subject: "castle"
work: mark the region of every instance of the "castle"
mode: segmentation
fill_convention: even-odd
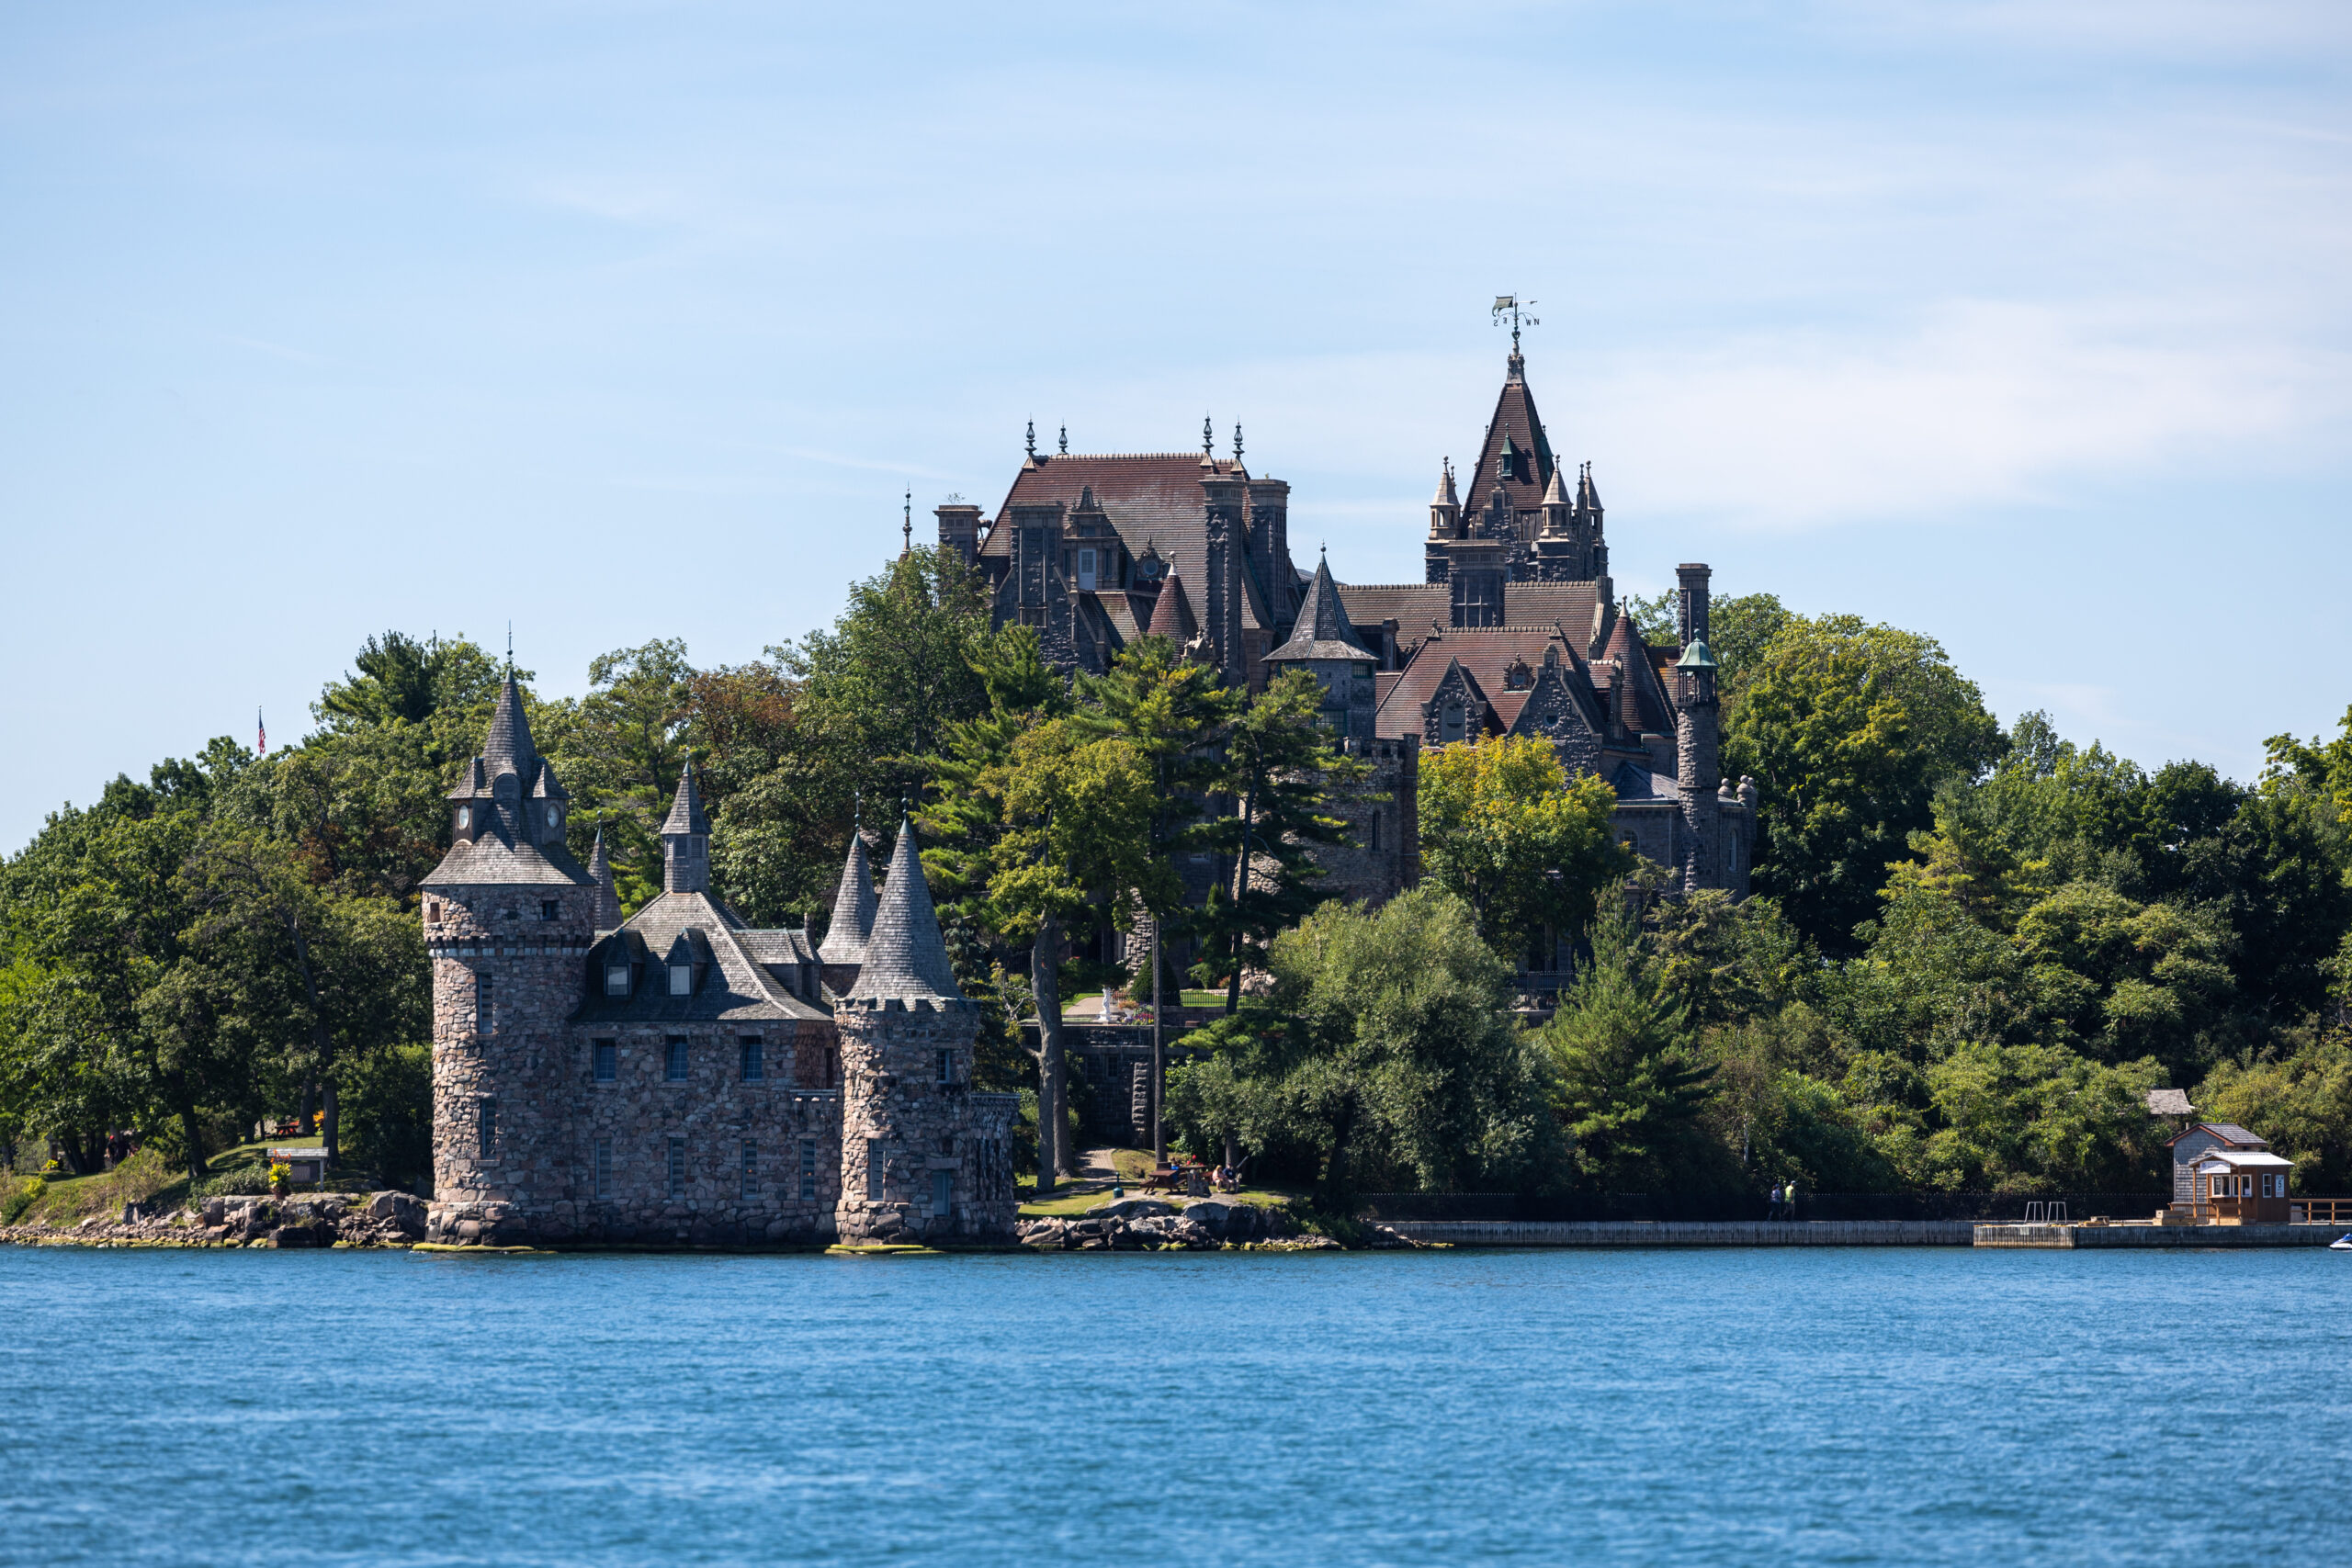
[[[427,1240],[485,1245],[563,1241],[717,1244],[1009,1239],[1016,1208],[1011,1135],[1018,1098],[970,1089],[978,1010],[957,989],[909,826],[902,819],[886,883],[876,901],[862,840],[854,840],[832,925],[820,953],[802,930],[752,930],[709,890],[709,823],[690,767],[662,826],[664,891],[624,921],[600,834],[584,869],[564,844],[568,798],[550,764],[537,754],[513,678],[503,685],[481,751],[449,796],[454,843],[422,887],[434,993],[434,1190]]]
[[[937,508],[938,542],[986,574],[995,622],[1036,626],[1046,659],[1062,668],[1099,671],[1140,636],[1163,635],[1237,683],[1257,688],[1282,667],[1306,668],[1325,686],[1323,722],[1371,771],[1332,807],[1351,823],[1353,845],[1318,855],[1334,896],[1379,900],[1418,879],[1418,771],[1422,751],[1484,735],[1533,736],[1552,745],[1570,773],[1602,776],[1617,794],[1613,829],[1622,842],[1674,872],[1681,887],[1748,891],[1757,789],[1721,777],[1714,660],[1707,645],[1711,572],[1703,563],[1679,566],[1674,640],[1652,642],[1614,593],[1600,500],[1589,464],[1569,475],[1538,415],[1515,331],[1503,384],[1471,473],[1465,506],[1447,462],[1430,506],[1423,582],[1394,585],[1341,584],[1322,561],[1311,575],[1294,563],[1286,537],[1290,485],[1246,468],[1238,427],[1230,457],[1219,457],[1206,423],[1200,454],[1098,455],[1038,452],[1035,437],[994,519],[960,502]],[[1530,973],[1557,973],[1562,962],[1556,933],[1544,933],[1522,963]]]

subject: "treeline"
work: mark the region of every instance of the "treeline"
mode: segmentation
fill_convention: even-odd
[[[1149,999],[1148,933],[1189,959],[1160,984],[1216,987],[1233,1005],[1169,1089],[1178,1139],[1341,1199],[1352,1189],[1732,1192],[1793,1177],[1815,1190],[2152,1187],[2169,1130],[2143,1109],[2148,1087],[2187,1088],[2202,1111],[2254,1124],[2298,1159],[2301,1189],[2352,1191],[2352,1064],[2342,1005],[2352,978],[2352,739],[2272,742],[2265,777],[2244,786],[2190,761],[2146,772],[2027,716],[2006,733],[1933,640],[1848,616],[1799,617],[1763,594],[1716,606],[1726,773],[1754,775],[1761,794],[1755,898],[1664,898],[1658,868],[1627,865],[1611,840],[1606,786],[1566,778],[1543,745],[1492,740],[1425,757],[1420,798],[1426,887],[1375,912],[1323,901],[1310,851],[1344,834],[1327,795],[1359,773],[1313,726],[1320,696],[1303,676],[1246,697],[1148,638],[1101,679],[1057,679],[1022,627],[989,633],[983,584],[952,558],[918,548],[854,589],[836,624],[743,666],[695,669],[682,641],[656,641],[593,660],[586,697],[527,703],[536,740],[572,795],[571,848],[583,861],[600,829],[628,910],[660,889],[659,823],[689,756],[713,816],[716,886],[752,922],[822,924],[853,822],[888,839],[903,801],[918,821],[960,978],[986,1010],[980,1081],[1026,1093],[1045,1168],[1067,1168],[1068,1083],[1057,1064],[1058,998],[1111,984]],[[345,1161],[412,1184],[428,1173],[427,975],[415,917],[418,883],[447,848],[447,789],[479,745],[503,670],[470,641],[377,635],[314,704],[315,732],[265,759],[225,739],[56,814],[0,874],[0,1131],[88,1168],[107,1132],[130,1127],[190,1168],[264,1119],[318,1109]],[[1581,974],[1548,1023],[1526,1029],[1510,959],[1543,925],[1580,931]],[[1642,626],[1670,626],[1664,604],[1633,607]],[[1015,1021],[1044,1019],[1035,1056]]]

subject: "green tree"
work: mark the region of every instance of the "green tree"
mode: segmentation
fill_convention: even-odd
[[[1754,775],[1761,791],[1755,889],[1775,896],[1801,932],[1832,954],[1851,954],[1861,944],[1855,929],[1873,915],[1887,864],[1906,855],[1910,834],[1931,827],[1935,791],[1949,779],[1972,779],[2003,754],[2007,745],[1973,683],[1959,675],[1935,640],[1848,615],[1793,619],[1773,638],[1730,719],[1724,738],[1725,773]]]
[[[1426,883],[1374,911],[1330,901],[1272,942],[1268,954],[1273,989],[1191,1039],[1211,1048],[1208,1056],[1170,1072],[1169,1115],[1197,1145],[1210,1145],[1231,1131],[1259,1156],[1294,1151],[1309,1164],[1327,1211],[1343,1214],[1368,1179],[1445,1191],[1495,1183],[1524,1189],[1543,1180],[1553,1147],[1540,1064],[1521,1041],[1507,1012],[1509,970],[1480,937],[1472,910],[1454,896]]]
[[[1346,823],[1322,813],[1332,783],[1362,778],[1365,765],[1335,750],[1316,720],[1322,702],[1322,683],[1304,670],[1291,669],[1279,675],[1245,705],[1224,731],[1225,775],[1220,792],[1238,802],[1235,814],[1217,822],[1234,865],[1229,897],[1221,901],[1204,934],[1220,953],[1227,975],[1228,1010],[1238,1007],[1243,968],[1263,966],[1266,945],[1278,931],[1295,924],[1319,902],[1314,886],[1322,874],[1312,859],[1313,847],[1345,842]]]
[[[1598,893],[1631,869],[1631,856],[1612,841],[1610,826],[1616,797],[1605,781],[1588,775],[1569,780],[1550,745],[1528,737],[1486,737],[1474,743],[1442,747],[1420,763],[1419,805],[1424,874],[1470,905],[1487,939],[1499,953],[1516,956],[1545,927],[1573,931],[1589,918]]]
[[[1693,1052],[1686,1008],[1664,990],[1640,950],[1638,930],[1622,912],[1610,911],[1593,924],[1591,956],[1539,1035],[1552,1063],[1554,1108],[1570,1141],[1573,1167],[1582,1185],[1600,1191],[1666,1191],[1721,1184],[1720,1157],[1704,1133],[1702,1117],[1711,1095],[1713,1069]]]

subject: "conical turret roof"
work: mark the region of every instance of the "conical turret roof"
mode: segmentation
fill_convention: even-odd
[[[1180,648],[1193,637],[1194,628],[1180,574],[1170,571],[1158,594],[1147,635],[1167,637]]]
[[[1459,507],[1459,502],[1453,472],[1449,461],[1442,468],[1442,477],[1431,504],[1435,506]]]
[[[1543,505],[1546,507],[1566,506],[1572,504],[1563,484],[1561,470],[1555,466],[1543,497]]]
[[[594,838],[588,872],[596,887],[594,929],[601,931],[616,930],[622,922],[615,878],[606,855],[601,825]]]
[[[838,965],[854,965],[863,963],[876,912],[876,893],[862,831],[854,829],[848,854],[833,906],[831,923],[819,955],[824,964]]]
[[[1371,660],[1376,658],[1359,639],[1339,598],[1326,558],[1321,559],[1289,641],[1265,656],[1268,662],[1314,660]]]
[[[481,756],[489,776],[493,779],[503,773],[514,773],[527,784],[536,771],[537,755],[517,685],[511,673],[503,682]]]
[[[694,767],[690,760],[682,773],[671,810],[661,829],[663,836],[710,833],[710,825],[701,801]]]
[[[903,815],[888,880],[876,908],[859,976],[849,996],[854,1000],[932,998],[963,1000],[948,959],[919,857],[912,825]]]

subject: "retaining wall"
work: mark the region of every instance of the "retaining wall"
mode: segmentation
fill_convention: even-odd
[[[2023,1248],[2240,1248],[2327,1246],[2346,1231],[2343,1226],[2295,1224],[2160,1226],[2007,1225],[1988,1224],[1974,1227],[1973,1245],[1980,1247]]]
[[[1703,1247],[1971,1246],[1975,1227],[1964,1221],[1728,1222],[1391,1222],[1385,1227],[1410,1239],[1464,1247]]]

